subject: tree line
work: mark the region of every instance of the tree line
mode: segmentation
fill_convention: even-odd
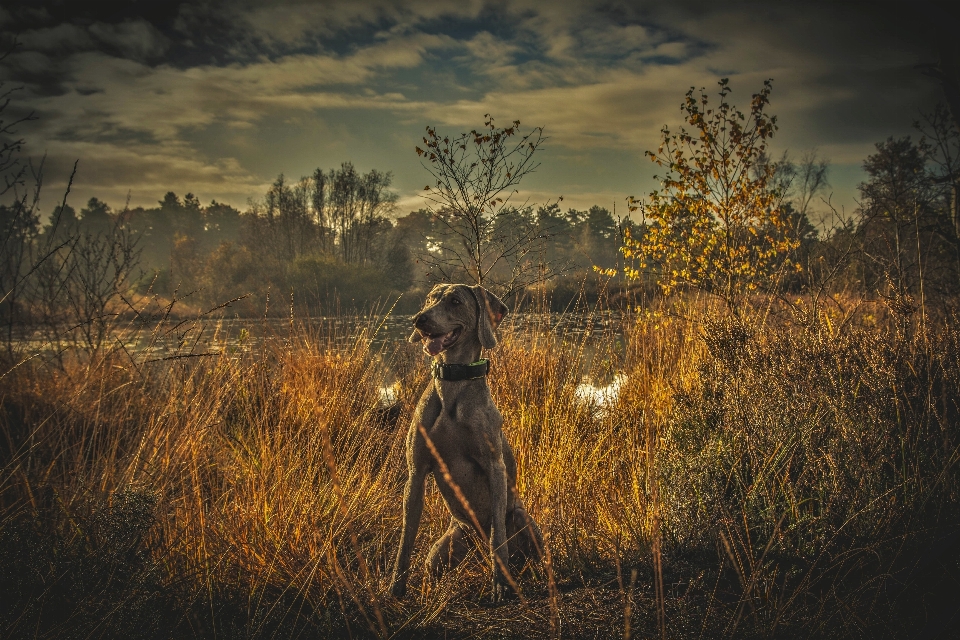
[[[691,90],[682,106],[686,123],[676,132],[664,127],[661,149],[647,155],[666,171],[656,192],[628,202],[634,218],[618,219],[605,206],[564,210],[560,200],[536,206],[510,201],[521,178],[539,165],[532,159],[543,137],[538,127],[523,135],[519,122],[498,128],[489,116],[482,128],[451,138],[429,127],[417,152],[432,179],[421,210],[399,213],[390,171],[358,171],[351,162],[292,180],[282,174],[243,210],[214,200],[204,206],[196,195],[167,192],[155,207],[115,207],[95,197],[77,210],[65,199],[45,216],[38,206],[42,167],[31,190],[24,167],[15,161],[16,140],[4,141],[8,203],[1,205],[0,317],[9,336],[17,325],[93,325],[140,295],[178,301],[198,310],[231,301],[231,313],[247,316],[281,313],[325,314],[361,310],[399,299],[397,311],[414,310],[423,290],[437,280],[482,282],[515,302],[536,299],[562,310],[578,297],[636,300],[696,288],[721,297],[731,305],[753,292],[834,294],[843,291],[881,298],[904,312],[933,300],[950,300],[960,288],[960,135],[947,107],[939,107],[916,124],[918,136],[884,140],[865,161],[858,209],[844,216],[829,204],[828,161],[811,151],[798,160],[769,158],[766,145],[778,127],[766,111],[771,83],[754,96],[746,116],[728,102],[729,84],[721,80],[718,106],[708,109],[708,94]],[[90,331],[89,343],[104,339],[103,331]]]
[[[79,278],[75,257],[97,243],[116,247],[117,255],[100,252],[102,279],[122,282],[121,291],[136,296],[152,295],[181,300],[188,307],[208,307],[239,298],[231,307],[232,312],[256,316],[268,311],[268,296],[275,300],[275,313],[286,313],[291,301],[299,312],[315,314],[358,310],[400,297],[399,309],[415,308],[417,291],[432,284],[431,260],[448,251],[446,212],[424,209],[398,214],[391,173],[373,169],[364,174],[347,161],[337,169],[318,170],[293,182],[281,174],[261,197],[250,201],[244,211],[214,200],[205,206],[192,192],[181,196],[170,190],[154,207],[114,207],[95,196],[78,210],[68,203],[57,205],[44,221],[38,210],[23,216],[24,207],[0,205],[0,220],[9,243],[31,249],[18,258],[6,251],[1,281],[6,290],[29,269],[29,262],[50,253],[41,269],[36,270],[0,308],[6,324],[29,323],[46,314],[51,322],[67,322],[66,313],[52,313],[61,300],[45,306],[38,301],[72,288],[59,281]],[[594,264],[615,265],[620,239],[618,222],[607,208],[596,206],[584,211],[553,206],[515,208],[497,222],[499,231],[540,238],[538,251],[529,261],[563,263],[566,279],[584,278]]]

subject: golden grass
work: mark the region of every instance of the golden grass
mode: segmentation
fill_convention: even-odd
[[[392,600],[385,591],[400,530],[404,441],[409,417],[427,377],[421,354],[410,344],[372,347],[369,328],[349,337],[329,328],[296,328],[246,349],[222,348],[219,355],[144,363],[123,353],[106,353],[62,367],[20,366],[2,380],[0,534],[8,548],[34,549],[3,557],[13,594],[0,620],[9,634],[40,637],[80,628],[84,635],[117,635],[132,626],[158,636],[321,636],[589,637],[623,633],[627,606],[634,636],[682,636],[863,633],[886,620],[878,583],[927,540],[938,540],[957,512],[957,330],[948,320],[924,335],[903,336],[890,329],[824,317],[805,328],[765,317],[735,321],[716,313],[657,314],[588,340],[551,329],[548,319],[522,331],[507,330],[492,358],[491,387],[519,462],[519,493],[547,536],[550,569],[518,577],[526,602],[489,607],[486,569],[478,559],[432,588],[415,570],[407,600]],[[601,409],[576,398],[583,374],[607,382],[618,371],[628,376],[614,405]],[[429,488],[416,551],[420,560],[449,518],[437,493]],[[397,376],[402,415],[398,427],[385,420],[378,392],[387,381],[387,362]],[[31,534],[53,542],[28,546]]]

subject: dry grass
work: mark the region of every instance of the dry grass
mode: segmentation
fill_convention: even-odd
[[[890,322],[822,315],[804,327],[763,316],[734,319],[702,310],[677,316],[658,314],[586,340],[552,330],[548,322],[509,332],[494,353],[491,386],[519,461],[519,492],[546,534],[551,565],[518,577],[526,601],[490,606],[485,567],[476,559],[436,586],[414,574],[408,599],[395,601],[384,591],[400,531],[404,430],[427,374],[420,355],[410,344],[372,348],[369,328],[350,336],[330,327],[296,328],[247,349],[224,348],[215,356],[145,362],[121,351],[70,361],[60,368],[33,361],[2,378],[0,419],[0,623],[5,637],[551,637],[623,636],[628,607],[632,637],[900,637],[927,624],[932,634],[958,624],[949,605],[958,591],[958,389],[960,385],[960,333],[952,316],[905,333]],[[582,374],[604,383],[620,371],[628,376],[614,405],[602,409],[576,398]],[[420,559],[449,519],[437,493],[429,489],[416,552]],[[402,413],[398,426],[380,406],[380,389],[386,382],[386,361],[397,376]]]

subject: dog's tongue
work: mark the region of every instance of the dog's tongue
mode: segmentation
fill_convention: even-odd
[[[443,342],[448,334],[428,339],[424,342],[424,350],[431,356],[435,356],[441,352],[444,347]]]

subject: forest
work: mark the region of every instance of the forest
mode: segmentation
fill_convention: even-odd
[[[298,314],[317,315],[339,311],[357,313],[404,296],[397,310],[413,311],[419,303],[416,298],[432,283],[430,268],[421,258],[442,252],[445,213],[422,209],[398,216],[389,172],[360,173],[347,161],[338,170],[318,171],[291,184],[281,174],[262,198],[252,201],[245,211],[214,201],[204,207],[195,195],[167,192],[156,208],[115,208],[93,197],[78,211],[69,204],[58,205],[48,215],[17,215],[15,208],[3,204],[0,214],[11,229],[10,238],[37,248],[64,245],[58,253],[85,253],[85,248],[110,243],[125,260],[110,276],[122,280],[132,293],[181,300],[181,308],[205,309],[237,298],[230,311],[243,317],[256,317],[265,313],[267,296],[282,300],[273,313],[286,313],[292,299]],[[587,211],[566,210],[554,205],[513,209],[498,218],[496,232],[528,236],[535,259],[548,262],[562,275],[549,283],[551,292],[559,287],[554,305],[561,309],[569,303],[595,264],[608,268],[616,264],[623,225],[605,208],[596,205]],[[21,313],[25,322],[35,310],[34,297],[56,285],[40,282],[40,272],[34,287],[20,298],[22,307],[4,306],[4,318],[9,321]],[[6,263],[5,282],[14,282],[21,273],[16,265]],[[588,285],[595,298],[596,287],[592,277]],[[514,296],[523,289],[514,285]]]
[[[450,254],[464,240],[456,235],[457,215],[427,199],[419,211],[398,212],[390,171],[358,172],[349,160],[336,169],[315,171],[293,183],[281,173],[263,196],[250,199],[245,211],[214,201],[205,206],[193,193],[167,192],[154,208],[113,206],[94,197],[78,209],[66,201],[47,212],[31,203],[29,189],[0,207],[5,233],[0,279],[6,293],[0,312],[4,325],[81,323],[88,319],[71,313],[79,304],[64,304],[97,273],[100,300],[119,306],[112,290],[179,301],[178,310],[196,313],[229,302],[231,314],[242,317],[288,313],[292,304],[300,316],[363,312],[383,303],[405,313],[416,309],[419,297],[435,282],[476,280],[464,264],[451,264]],[[759,159],[769,170],[771,191],[784,218],[782,228],[798,241],[787,259],[800,268],[779,271],[769,291],[798,292],[813,285],[870,296],[919,296],[921,274],[932,301],[955,295],[960,277],[960,217],[955,196],[958,166],[955,126],[944,106],[916,122],[916,136],[878,141],[875,152],[863,161],[867,179],[859,186],[859,208],[840,213],[829,203],[829,161],[812,150],[797,158]],[[556,312],[567,308],[580,295],[587,300],[628,298],[663,293],[655,284],[658,264],[637,271],[625,263],[624,237],[642,238],[652,222],[636,213],[615,218],[610,209],[597,205],[585,211],[566,209],[558,201],[536,206],[502,206],[486,217],[489,242],[515,237],[518,246],[495,255],[489,276],[499,292],[514,303],[542,299]],[[626,265],[632,278],[620,278]]]

